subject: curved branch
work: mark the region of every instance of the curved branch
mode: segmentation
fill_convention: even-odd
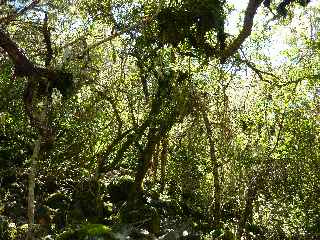
[[[13,63],[15,66],[15,73],[17,76],[26,77],[32,77],[31,80],[34,78],[39,79],[43,77],[47,79],[49,80],[47,81],[54,81],[58,78],[58,74],[59,75],[57,71],[49,70],[41,67],[35,66],[18,46],[10,37],[8,33],[6,33],[0,26],[0,48],[2,48],[8,55],[10,59]]]
[[[19,48],[17,45],[1,27],[0,30],[0,47],[4,49],[4,50],[9,56],[10,60],[14,63],[16,69],[16,74],[22,76],[28,75],[32,75],[33,72],[35,72],[35,68],[33,64],[31,62],[24,54]]]
[[[18,46],[2,28],[0,28],[0,47],[4,49],[15,66],[15,76],[28,77],[28,83],[25,89],[24,98],[25,110],[30,119],[31,125],[37,128],[45,138],[48,143],[51,138],[53,129],[49,128],[34,112],[34,98],[36,95],[40,85],[47,87],[50,80],[52,82],[57,81],[59,75],[57,71],[53,71],[43,68],[36,66],[27,58],[23,52]],[[45,89],[46,93],[47,93],[46,87]]]
[[[239,34],[223,52],[222,51],[221,58],[221,62],[223,63],[230,57],[235,54],[235,53],[240,47],[243,43],[250,35],[252,31],[254,16],[255,16],[260,5],[262,4],[263,0],[249,0],[245,13],[244,21],[243,24],[242,29]]]

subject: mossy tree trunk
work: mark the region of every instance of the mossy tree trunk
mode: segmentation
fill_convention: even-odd
[[[161,129],[151,128],[149,131],[147,139],[147,143],[144,149],[140,152],[139,157],[139,163],[135,177],[135,181],[136,193],[141,193],[143,189],[143,181],[145,177],[147,172],[149,169],[151,165],[152,156],[154,155],[155,148],[157,144],[159,144],[164,135],[166,134],[167,130],[165,129]]]

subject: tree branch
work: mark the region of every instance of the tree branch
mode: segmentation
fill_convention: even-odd
[[[51,35],[50,30],[48,26],[48,15],[46,12],[45,15],[42,32],[43,32],[44,41],[46,48],[45,66],[47,68],[48,68],[53,57],[53,52],[51,40]]]
[[[28,5],[27,5],[18,11],[17,11],[10,15],[4,18],[1,18],[0,21],[3,25],[7,25],[8,24],[12,21],[16,19],[17,17],[22,15],[31,10],[38,4],[39,4],[40,0],[34,0]]]
[[[273,79],[278,80],[280,79],[280,77],[272,73],[261,70],[256,67],[254,63],[250,62],[249,60],[243,59],[237,59],[242,63],[243,63],[253,71],[258,76],[260,80],[269,84],[277,87],[280,88],[293,84],[297,84],[306,79],[310,79],[317,78],[320,76],[318,75],[311,75],[303,77],[298,78],[294,80],[285,82],[280,84],[280,83],[275,82],[265,79],[263,75],[267,75],[272,77]]]
[[[4,49],[4,50],[9,56],[10,60],[14,63],[17,76],[18,75],[22,75],[22,76],[26,75],[30,75],[35,71],[35,67],[34,66],[31,62],[24,54],[19,48],[15,42],[11,40],[11,39],[7,33],[1,28],[0,29],[0,47]]]
[[[240,47],[246,39],[246,38],[250,36],[252,30],[254,17],[256,14],[257,10],[261,4],[262,4],[263,0],[249,0],[245,13],[244,21],[243,24],[242,29],[239,34],[223,52],[222,51],[221,58],[221,62],[223,63],[230,57],[235,54],[235,53]]]
[[[15,66],[15,76],[28,77],[28,83],[25,89],[24,98],[25,110],[30,119],[31,125],[35,127],[40,131],[44,138],[48,143],[51,138],[52,134],[52,129],[47,126],[41,120],[34,112],[34,97],[39,89],[41,84],[47,86],[49,81],[53,82],[57,80],[59,75],[57,71],[53,71],[43,68],[35,66],[25,55],[23,52],[4,30],[0,26],[0,47],[4,49]],[[43,94],[47,94],[47,88]]]
[[[57,79],[58,78],[58,74],[56,71],[52,71],[41,67],[35,66],[27,57],[24,53],[18,46],[10,37],[8,33],[6,33],[0,26],[0,48],[2,48],[8,55],[10,59],[13,63],[15,66],[15,73],[17,76],[26,77],[32,77],[39,78],[44,77],[48,79],[48,81],[53,81]]]

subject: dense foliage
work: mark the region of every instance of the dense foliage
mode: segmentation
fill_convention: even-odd
[[[116,0],[32,0],[7,0],[0,3],[0,239],[167,239],[320,239],[320,5],[316,1],[296,0],[259,0],[237,1],[211,0],[132,0],[128,1]]]

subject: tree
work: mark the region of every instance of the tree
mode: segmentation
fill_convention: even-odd
[[[0,94],[5,97],[5,104],[0,103],[0,121],[3,126],[0,133],[5,137],[0,148],[8,157],[26,168],[31,163],[29,193],[29,224],[33,225],[33,193],[38,206],[46,213],[44,218],[35,215],[36,223],[55,218],[56,224],[46,223],[57,236],[73,224],[92,223],[116,225],[118,215],[120,223],[129,223],[136,227],[142,226],[159,235],[159,214],[163,220],[161,227],[182,223],[210,238],[227,236],[266,238],[292,237],[296,234],[317,234],[317,213],[312,211],[320,207],[316,204],[318,183],[318,151],[313,148],[318,145],[319,124],[317,118],[318,95],[317,91],[318,71],[318,40],[313,23],[311,37],[293,23],[297,21],[303,26],[310,10],[298,6],[306,7],[309,1],[277,1],[249,0],[243,12],[238,13],[242,19],[234,36],[228,22],[232,16],[232,5],[225,1],[104,1],[7,1],[0,6],[4,13],[1,17],[0,35],[1,61]],[[292,37],[286,45],[286,51],[278,55],[284,62],[276,61],[264,50],[269,46],[274,47],[273,39],[276,33],[290,29],[300,33],[300,38]],[[1,195],[17,198],[10,184],[6,184]],[[61,205],[52,207],[52,200],[58,197]],[[291,207],[283,207],[284,203],[295,202]],[[16,150],[24,150],[23,154],[12,154]],[[113,201],[113,209],[104,209]],[[18,184],[26,184],[17,177]],[[5,163],[9,170],[13,165]],[[23,129],[21,134],[15,128]]]

